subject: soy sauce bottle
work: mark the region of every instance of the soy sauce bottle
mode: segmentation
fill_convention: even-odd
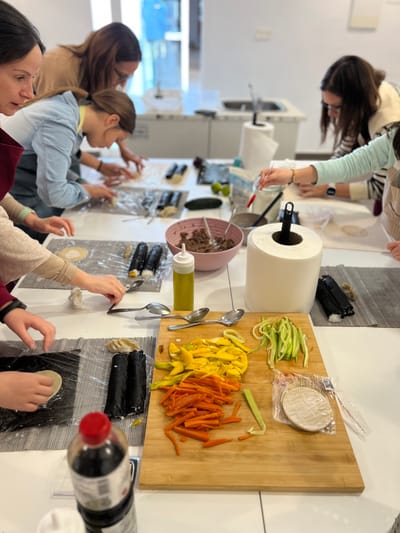
[[[68,447],[67,458],[78,509],[83,519],[88,533],[136,533],[137,529],[132,476],[128,452],[128,443],[125,435],[120,429],[113,427],[109,418],[103,412],[91,412],[83,417],[79,426],[79,432],[73,439]]]

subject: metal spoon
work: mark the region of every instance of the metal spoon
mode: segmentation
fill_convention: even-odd
[[[186,315],[180,315],[166,314],[162,313],[161,316],[136,316],[135,319],[139,321],[144,320],[152,319],[169,318],[175,318],[182,319],[188,322],[188,323],[192,323],[200,321],[207,315],[210,310],[206,307],[205,307],[194,310],[190,313]],[[150,312],[154,312],[151,309]]]
[[[136,279],[136,280],[129,284],[125,285],[125,286],[127,290],[126,292],[129,293],[134,291],[138,289],[144,282],[144,280],[142,279]]]
[[[107,314],[111,314],[118,313],[134,311],[146,309],[151,311],[154,314],[162,315],[171,312],[170,308],[165,305],[161,303],[155,302],[151,302],[146,305],[141,307],[136,307],[122,308],[114,309],[114,304],[108,309]]]
[[[220,323],[226,326],[231,326],[236,323],[241,319],[245,312],[243,309],[233,309],[223,315],[220,319],[205,320],[188,324],[174,325],[168,326],[168,330],[174,331],[194,326],[200,325],[204,325],[214,323]]]

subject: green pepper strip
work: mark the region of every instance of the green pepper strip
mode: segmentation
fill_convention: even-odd
[[[254,435],[264,435],[266,431],[266,425],[263,419],[258,407],[250,390],[248,389],[243,389],[243,393],[246,400],[249,406],[254,417],[262,430],[256,430],[252,426],[247,432]]]

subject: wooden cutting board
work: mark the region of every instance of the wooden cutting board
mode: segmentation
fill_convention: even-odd
[[[262,436],[255,436],[240,442],[236,438],[252,426],[257,425],[241,393],[234,393],[243,400],[239,414],[243,421],[212,432],[212,438],[223,437],[232,437],[234,441],[207,449],[201,447],[201,443],[190,439],[180,445],[181,455],[177,457],[171,443],[164,434],[163,428],[170,420],[164,413],[159,401],[165,392],[155,390],[151,394],[140,476],[141,489],[245,490],[360,493],[365,487],[341,416],[335,402],[331,401],[336,423],[336,434],[311,433],[298,430],[286,424],[275,421],[272,415],[272,388],[273,372],[267,366],[265,348],[249,355],[249,367],[242,381],[242,388],[250,388],[267,425],[267,432]],[[168,331],[167,327],[172,323],[183,323],[179,320],[161,320],[156,356],[157,360],[168,360],[168,344],[172,341],[185,343],[197,337],[211,338],[222,334],[224,326],[217,324],[199,326],[178,331]],[[309,366],[304,370],[301,359],[296,363],[279,362],[277,366],[279,370],[310,374],[327,375],[308,315],[300,314],[287,314],[289,318],[306,333],[310,355]],[[261,313],[247,313],[234,328],[243,335],[248,346],[256,347],[258,343],[251,335],[252,327],[263,317],[279,318],[283,315]],[[156,382],[164,376],[166,372],[155,369],[153,378]],[[221,313],[210,313],[206,318],[217,318]]]

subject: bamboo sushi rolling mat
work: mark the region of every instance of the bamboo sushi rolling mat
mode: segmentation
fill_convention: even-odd
[[[317,300],[315,301],[310,314],[314,326],[355,327],[353,326],[370,327],[395,328],[400,327],[400,268],[373,268],[347,267],[341,265],[334,267],[321,267],[320,275],[331,275],[340,287],[344,282],[351,286],[355,294],[355,301],[351,302],[356,314],[344,318],[338,322],[330,322]]]

